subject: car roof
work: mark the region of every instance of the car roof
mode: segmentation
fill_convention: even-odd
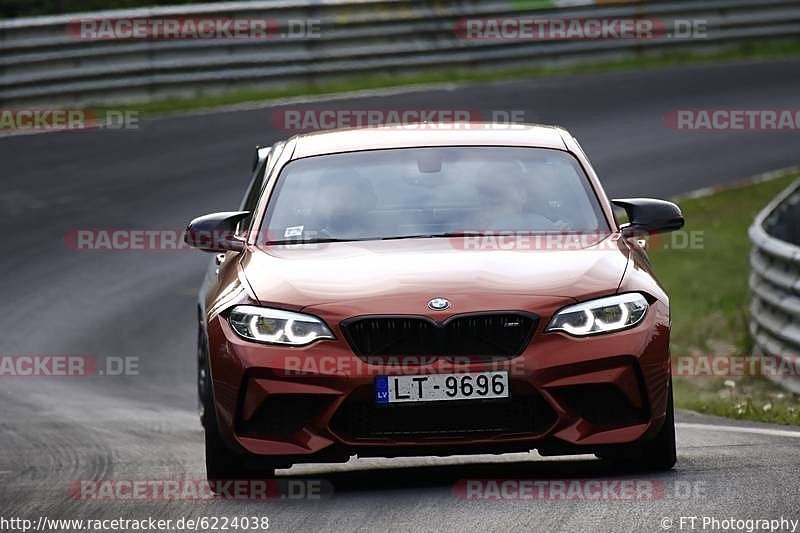
[[[467,122],[456,122],[445,124],[420,124],[397,126],[384,126],[329,130],[298,135],[294,138],[295,146],[292,159],[296,159],[326,154],[366,150],[436,146],[509,146],[536,147],[563,150],[568,150],[561,135],[569,135],[564,129],[553,126],[526,124],[502,124]]]

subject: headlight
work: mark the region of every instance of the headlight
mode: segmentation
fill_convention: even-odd
[[[296,346],[306,345],[318,339],[331,339],[335,338],[326,325],[318,318],[308,315],[281,310],[246,305],[234,307],[229,314],[229,323],[237,334],[246,339],[266,343]]]
[[[563,331],[574,336],[583,336],[622,330],[633,326],[643,319],[648,308],[647,300],[640,293],[627,293],[610,297],[590,301],[570,306],[559,311],[553,318],[545,331]]]

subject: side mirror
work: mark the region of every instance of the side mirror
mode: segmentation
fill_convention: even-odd
[[[241,238],[236,236],[237,225],[250,214],[247,210],[238,212],[222,212],[210,214],[196,218],[189,223],[184,234],[184,242],[190,246],[204,251],[213,252],[240,251],[244,249],[245,241]]]
[[[622,232],[624,236],[629,236],[660,233],[678,230],[684,226],[685,220],[679,207],[675,204],[664,200],[641,198],[632,198],[628,199],[613,199],[612,203],[624,209],[628,215],[629,223],[622,226]]]

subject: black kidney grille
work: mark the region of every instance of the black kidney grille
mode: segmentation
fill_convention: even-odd
[[[368,316],[347,320],[342,323],[342,328],[351,347],[357,355],[368,356],[464,356],[509,357],[521,354],[528,344],[538,321],[535,315],[524,313],[490,313],[481,314],[457,315],[440,324],[426,317],[404,316]]]

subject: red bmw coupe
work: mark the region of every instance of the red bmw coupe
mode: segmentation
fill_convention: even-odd
[[[433,128],[384,127],[320,132],[297,136],[257,150],[252,182],[238,211],[206,215],[191,222],[184,237],[189,245],[215,253],[198,301],[198,386],[209,479],[263,478],[296,463],[346,461],[353,456],[443,455],[537,450],[541,455],[590,454],[636,468],[670,469],[676,461],[669,351],[670,317],[668,297],[652,273],[642,235],[680,229],[684,220],[676,204],[654,199],[609,200],[582,149],[572,135],[560,128],[463,123]],[[627,211],[628,223],[618,223],[613,204]]]

